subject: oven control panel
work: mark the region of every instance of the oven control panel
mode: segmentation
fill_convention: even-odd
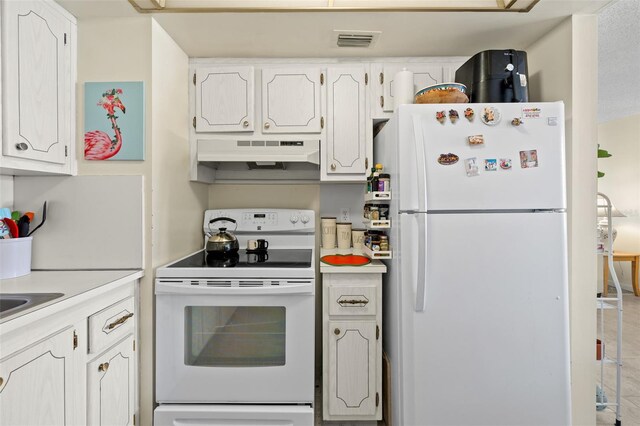
[[[293,231],[311,233],[315,233],[315,212],[311,210],[285,209],[218,209],[205,211],[203,228],[205,233],[223,227],[227,228],[230,232],[280,232]],[[217,218],[227,218],[232,219],[229,221],[220,220],[210,224],[210,222]]]

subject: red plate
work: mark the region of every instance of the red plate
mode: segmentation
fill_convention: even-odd
[[[361,266],[369,264],[372,261],[368,257],[360,255],[355,255],[351,254],[347,255],[336,254],[334,255],[327,255],[323,256],[320,260],[324,263],[334,266]]]

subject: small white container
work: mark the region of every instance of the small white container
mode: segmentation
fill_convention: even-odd
[[[336,217],[322,217],[321,220],[322,242],[322,248],[327,249],[332,249],[336,247]]]
[[[4,279],[13,278],[29,274],[31,271],[32,237],[22,237],[24,238],[0,239],[0,279]]]
[[[352,230],[352,223],[337,223],[337,247],[340,249],[349,249],[351,246],[352,234],[351,236]]]

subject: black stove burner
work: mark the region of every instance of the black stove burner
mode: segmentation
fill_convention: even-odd
[[[240,250],[236,253],[230,254],[207,253],[204,249],[167,267],[171,268],[253,268],[257,267],[262,268],[307,268],[311,267],[311,263],[312,249],[270,249],[265,251],[254,251]]]

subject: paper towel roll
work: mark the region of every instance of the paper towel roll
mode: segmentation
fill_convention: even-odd
[[[397,109],[398,105],[405,104],[413,104],[415,91],[414,88],[414,76],[413,72],[409,71],[404,67],[401,71],[395,74],[393,83],[394,83],[393,91],[394,101],[394,110]]]

